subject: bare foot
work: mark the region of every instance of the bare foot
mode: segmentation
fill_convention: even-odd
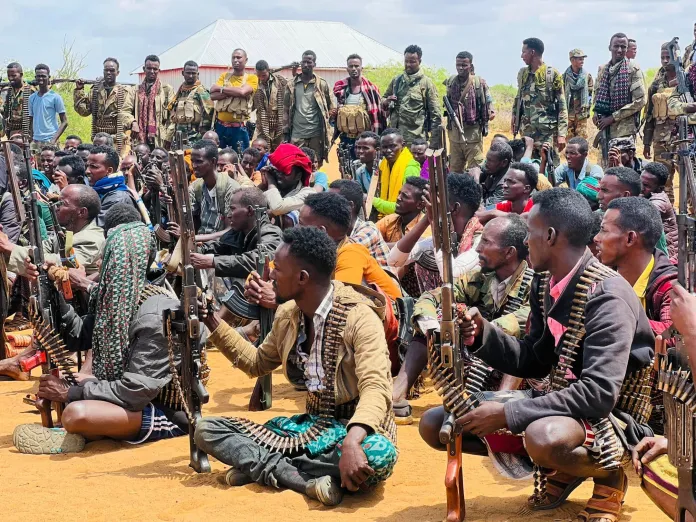
[[[7,359],[0,362],[0,376],[6,376],[14,380],[19,381],[28,381],[30,377],[30,374],[21,370],[19,363],[19,360],[16,356],[15,358]]]

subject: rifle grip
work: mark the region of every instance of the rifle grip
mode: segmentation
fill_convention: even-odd
[[[61,287],[64,298],[67,301],[71,301],[74,297],[70,281],[69,282],[69,279],[61,282]]]

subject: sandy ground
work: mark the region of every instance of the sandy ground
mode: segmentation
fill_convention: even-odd
[[[439,403],[437,395],[431,391],[414,402],[415,425],[399,427],[400,458],[393,476],[372,493],[347,496],[341,506],[330,510],[292,491],[277,491],[254,485],[231,489],[218,482],[226,468],[221,462],[212,460],[213,474],[197,475],[188,466],[188,439],[184,437],[133,447],[125,443],[110,441],[90,442],[83,453],[63,456],[33,456],[19,454],[12,445],[12,431],[19,423],[39,423],[39,417],[21,399],[38,385],[35,381],[21,383],[0,381],[0,496],[4,520],[17,521],[44,519],[54,521],[106,520],[139,521],[147,520],[182,521],[274,520],[281,521],[347,520],[394,521],[440,521],[445,513],[445,491],[443,485],[445,455],[430,449],[419,439],[417,419],[424,410]],[[532,489],[532,482],[502,480],[483,457],[464,457],[468,521],[545,520],[572,520],[590,494],[591,486],[587,483],[577,490],[563,508],[544,515],[524,513],[520,510]],[[212,374],[209,386],[210,401],[203,411],[205,415],[245,416],[261,422],[277,415],[290,415],[302,410],[305,398],[287,383],[281,373],[274,374],[274,397],[272,411],[251,414],[245,410],[254,382],[234,368],[216,351],[210,354]],[[641,491],[636,480],[632,480],[622,520],[643,521],[668,520]]]

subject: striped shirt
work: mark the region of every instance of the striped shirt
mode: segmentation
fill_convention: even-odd
[[[325,376],[321,358],[323,345],[324,333],[324,326],[329,313],[333,305],[333,283],[328,292],[313,315],[314,339],[308,355],[303,349],[303,344],[307,341],[307,336],[304,313],[300,315],[296,348],[298,356],[297,365],[304,373],[306,387],[309,392],[318,392],[324,390]]]

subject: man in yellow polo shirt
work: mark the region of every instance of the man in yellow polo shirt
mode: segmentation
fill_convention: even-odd
[[[598,256],[603,264],[616,269],[632,286],[645,310],[655,335],[660,335],[672,325],[670,308],[672,283],[677,279],[677,268],[671,264],[667,255],[656,247],[662,232],[662,222],[658,211],[647,199],[638,197],[617,198],[610,203],[602,221],[600,232],[595,238],[598,249]]]
[[[246,51],[242,49],[235,49],[232,54],[232,71],[222,74],[215,85],[210,89],[211,98],[215,103],[215,110],[216,116],[214,128],[219,137],[221,148],[231,148],[240,152],[246,150],[249,146],[249,136],[246,125],[251,113],[253,96],[258,87],[258,77],[254,74],[245,73],[245,68],[248,60]]]

